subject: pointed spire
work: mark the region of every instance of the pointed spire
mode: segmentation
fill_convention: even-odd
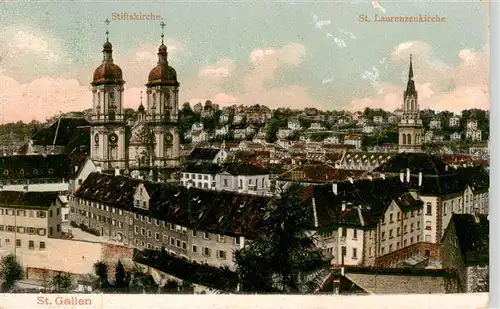
[[[410,54],[410,60],[409,75],[409,80],[413,80],[413,74],[412,59],[412,54]]]
[[[143,91],[140,91],[140,105],[138,109],[139,112],[144,112],[145,109],[143,103]]]

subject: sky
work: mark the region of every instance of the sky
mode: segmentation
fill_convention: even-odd
[[[113,20],[113,13],[144,14],[160,15],[165,25],[165,42],[168,48],[170,65],[176,69],[180,86],[180,103],[210,100],[222,106],[263,104],[273,108],[279,107],[360,110],[366,107],[393,110],[400,107],[408,75],[409,55],[413,54],[414,78],[419,94],[420,107],[457,112],[467,108],[488,109],[489,46],[488,25],[489,10],[486,1],[378,1],[222,1],[167,1],[149,2],[117,1],[95,2],[63,1],[16,2],[5,0],[0,2],[0,122],[43,120],[58,113],[83,110],[92,107],[90,84],[93,72],[102,60],[102,45],[106,40],[104,19],[110,18],[109,39],[113,46],[114,63],[122,67],[125,84],[124,107],[137,108],[150,70],[156,66],[158,48],[161,42],[161,29],[159,20]],[[420,15],[445,17],[446,21],[438,23],[393,23],[375,22],[375,18],[395,16],[416,16]],[[363,21],[360,15],[366,15],[370,22]]]

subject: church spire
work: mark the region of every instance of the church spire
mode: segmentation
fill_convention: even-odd
[[[161,40],[161,44],[158,50],[158,63],[156,64],[161,65],[168,64],[168,60],[167,58],[168,54],[167,52],[167,48],[164,44],[164,31],[165,23],[162,21],[160,24],[160,25],[162,29]]]
[[[112,53],[112,45],[109,41],[109,27],[108,29],[110,22],[108,18],[104,21],[106,25],[106,41],[103,46],[103,63],[106,62],[112,63],[113,62]]]
[[[412,96],[416,97],[418,95],[417,94],[414,81],[413,78],[414,77],[412,61],[412,56],[410,53],[410,59],[409,72],[407,86],[406,91],[405,89],[404,96],[406,102],[407,97]]]

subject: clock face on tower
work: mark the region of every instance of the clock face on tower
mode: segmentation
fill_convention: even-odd
[[[118,138],[118,137],[115,133],[111,133],[108,138],[109,139],[109,143],[114,145],[117,144]]]
[[[171,146],[173,142],[173,137],[171,133],[166,133],[164,139],[164,144],[167,146]]]
[[[94,136],[94,140],[96,145],[100,144],[99,143],[99,135],[97,132]]]

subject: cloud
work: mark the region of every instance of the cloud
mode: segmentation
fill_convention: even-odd
[[[182,100],[194,103],[201,101],[209,100],[222,106],[236,104],[250,105],[257,104],[263,104],[273,107],[285,106],[293,108],[302,108],[306,106],[318,106],[308,93],[309,88],[298,85],[269,86],[275,79],[278,70],[283,67],[295,68],[301,65],[307,54],[306,48],[301,44],[294,43],[286,45],[280,48],[272,47],[257,48],[251,51],[248,57],[248,62],[238,69],[230,59],[222,59],[214,65],[201,68],[197,80],[189,82],[187,86],[181,90]],[[229,90],[225,83],[230,79],[238,85]],[[238,76],[234,76],[235,72],[239,72]]]
[[[323,28],[323,27],[331,24],[331,21],[329,20],[321,20],[323,21],[318,21],[315,23],[315,27],[319,29]]]
[[[347,46],[344,40],[342,39],[336,38],[335,36],[334,41],[340,49],[341,48],[345,48]]]
[[[326,84],[331,82],[335,79],[331,78],[326,78],[322,80],[322,84]]]
[[[356,35],[352,33],[339,28],[338,29],[339,32],[348,36],[349,36],[349,38],[353,40],[357,39]]]
[[[408,77],[408,60],[411,53],[413,58],[414,78],[419,97],[419,105],[422,110],[428,108],[458,112],[464,109],[473,108],[489,109],[488,77],[489,73],[489,46],[485,46],[482,50],[477,51],[469,49],[464,49],[458,52],[456,56],[459,63],[455,66],[450,66],[433,55],[431,46],[424,42],[412,41],[402,43],[394,48],[388,61],[393,65],[400,68],[402,72],[402,82],[397,84],[380,82],[381,89],[376,90],[374,95],[361,99],[353,100],[350,105],[350,109],[357,110],[367,107],[379,107],[393,110],[401,107],[403,98],[402,97]],[[373,83],[376,74],[365,71],[364,78]]]
[[[0,85],[2,85],[0,95],[0,123],[12,121],[23,121],[28,122],[34,119],[43,121],[47,117],[63,112],[83,110],[90,107],[92,96],[89,87],[82,86],[76,79],[50,78],[46,77],[38,79],[28,83],[21,83],[13,78],[0,72]]]

